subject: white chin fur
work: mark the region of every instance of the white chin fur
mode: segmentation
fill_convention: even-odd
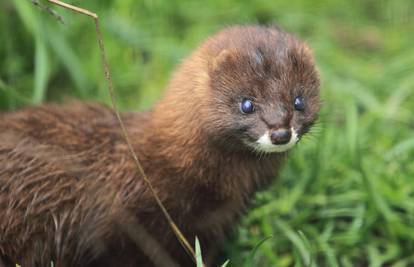
[[[284,152],[292,148],[298,141],[299,140],[298,135],[294,128],[292,126],[291,131],[292,133],[290,141],[288,143],[281,145],[276,145],[271,142],[269,131],[266,131],[254,144],[254,148],[259,151],[262,152],[272,153],[273,152]]]

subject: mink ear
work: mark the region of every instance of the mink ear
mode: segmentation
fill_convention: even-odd
[[[223,49],[210,63],[210,71],[216,71],[224,68],[231,67],[231,65],[237,61],[237,51],[234,49]]]

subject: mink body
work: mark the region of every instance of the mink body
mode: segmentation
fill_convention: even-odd
[[[273,28],[254,26],[231,27],[209,39],[184,61],[173,76],[165,95],[152,110],[142,113],[123,113],[122,117],[134,148],[146,173],[167,209],[190,242],[199,236],[206,257],[215,251],[232,225],[245,210],[249,200],[256,191],[265,188],[277,175],[286,153],[268,153],[254,147],[259,135],[267,129],[284,126],[295,128],[299,137],[306,133],[316,119],[319,108],[319,79],[308,47],[293,36]],[[115,116],[109,108],[94,104],[73,103],[66,106],[46,105],[0,115],[0,254],[0,263],[12,265],[17,263],[23,266],[49,266],[51,261],[58,266],[195,266],[178,242],[139,173],[130,154]],[[253,99],[257,105],[256,114],[240,114],[240,101],[246,96]],[[306,97],[306,112],[299,113],[289,106],[297,94]]]

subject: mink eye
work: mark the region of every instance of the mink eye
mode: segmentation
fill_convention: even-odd
[[[305,108],[305,104],[302,97],[296,97],[294,100],[294,105],[295,109],[299,111],[303,111]]]
[[[246,114],[250,114],[254,112],[254,106],[252,101],[248,99],[243,99],[241,103],[240,108],[241,113]]]

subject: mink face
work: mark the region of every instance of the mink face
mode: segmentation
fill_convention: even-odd
[[[260,28],[259,33],[255,28],[255,35],[233,36],[234,39],[243,38],[241,42],[236,40],[219,49],[209,66],[210,86],[210,106],[215,108],[211,109],[214,127],[221,130],[230,140],[237,141],[248,148],[260,153],[283,152],[293,147],[305,133],[307,133],[317,118],[317,114],[319,110],[319,77],[308,47],[291,35],[269,28]],[[233,38],[227,35],[226,39]]]

